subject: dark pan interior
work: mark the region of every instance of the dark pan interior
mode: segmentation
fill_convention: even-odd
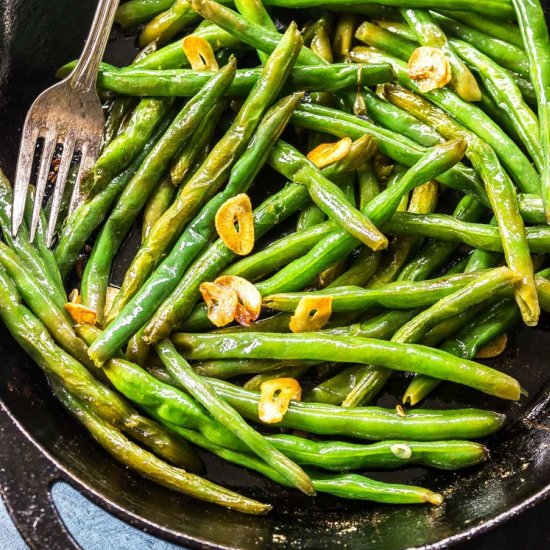
[[[157,486],[133,474],[115,462],[64,412],[51,395],[41,371],[22,353],[3,328],[0,333],[0,352],[4,358],[0,376],[0,398],[9,414],[73,483],[97,502],[132,523],[169,539],[193,546],[248,548],[266,546],[317,548],[335,547],[395,549],[412,546],[441,545],[470,537],[495,525],[542,498],[550,491],[550,421],[548,356],[550,352],[550,335],[547,318],[538,329],[520,330],[512,337],[507,353],[496,362],[497,367],[518,377],[531,396],[516,404],[503,403],[466,389],[445,385],[427,407],[477,406],[506,412],[509,417],[508,427],[490,441],[491,459],[483,466],[454,474],[414,468],[394,473],[368,472],[372,477],[410,482],[442,491],[447,497],[441,508],[417,507],[394,507],[347,501],[325,496],[309,499],[209,456],[205,457],[209,477],[230,487],[274,504],[274,511],[267,517],[250,517],[192,500]],[[29,105],[38,93],[53,82],[54,69],[78,54],[96,2],[88,0],[76,4],[67,0],[2,0],[0,9],[0,166],[12,178],[21,124]],[[134,38],[118,35],[111,42],[108,55],[112,62],[126,63],[134,51]],[[380,403],[392,407],[403,386],[403,379],[397,378]]]

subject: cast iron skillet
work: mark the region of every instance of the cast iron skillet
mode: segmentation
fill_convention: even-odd
[[[100,505],[125,520],[156,535],[191,547],[244,548],[277,546],[306,548],[365,547],[390,550],[406,547],[441,548],[484,532],[541,500],[550,492],[550,380],[547,359],[550,348],[549,320],[544,318],[539,328],[515,333],[506,355],[497,362],[498,368],[514,373],[531,394],[519,404],[506,404],[473,391],[446,385],[427,406],[476,406],[505,411],[510,416],[507,428],[489,441],[492,455],[488,464],[456,474],[414,468],[395,473],[369,472],[373,477],[411,482],[442,491],[447,497],[441,508],[384,506],[340,500],[322,495],[312,500],[210,457],[205,457],[209,478],[274,504],[274,511],[267,517],[249,517],[196,501],[154,485],[120,466],[98,447],[55,401],[40,370],[27,359],[4,329],[0,329],[0,350],[4,358],[0,374],[2,442],[0,456],[3,467],[1,488],[17,525],[31,547],[68,549],[76,545],[61,523],[50,496],[51,483],[63,478]],[[60,0],[2,0],[0,47],[0,165],[12,178],[21,125],[28,107],[38,93],[52,83],[55,69],[78,54],[90,21],[95,2]],[[117,36],[109,55],[112,62],[127,63],[135,48],[131,37]],[[397,378],[387,395],[379,401],[392,407],[405,382]]]

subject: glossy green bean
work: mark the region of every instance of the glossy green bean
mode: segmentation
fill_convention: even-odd
[[[255,281],[277,270],[305,254],[322,238],[335,229],[336,225],[332,222],[328,221],[313,226],[309,229],[302,230],[279,239],[260,251],[234,263],[222,272],[222,274],[242,277],[250,281]]]
[[[481,274],[471,273],[448,276],[426,281],[402,281],[390,283],[374,289],[363,289],[359,287],[346,287],[332,288],[309,292],[293,292],[273,294],[264,298],[264,306],[280,311],[293,312],[302,298],[306,296],[332,296],[332,312],[364,310],[375,305],[393,309],[410,309],[428,306],[470,284],[477,280]]]
[[[116,22],[125,28],[130,28],[146,22],[156,15],[169,8],[174,4],[175,0],[129,0],[118,7],[115,17]]]
[[[442,30],[437,24],[427,10],[413,9],[401,9],[401,14],[414,32],[418,41],[422,46],[426,46],[441,49],[447,58],[451,67],[452,73],[452,77],[449,84],[457,93],[461,98],[467,101],[479,101],[481,96],[481,92],[475,78],[467,67],[457,54]]]
[[[506,0],[488,0],[481,5],[474,0],[388,0],[384,2],[384,6],[393,6],[401,8],[405,8],[409,7],[416,8],[459,10],[464,10],[489,16],[499,19],[512,19],[514,15],[510,1]],[[341,0],[266,0],[265,5],[297,9],[317,7],[326,7],[333,6],[339,8],[343,7]],[[378,4],[380,0],[346,0],[345,7],[364,6],[369,6],[372,4]]]
[[[0,272],[0,317],[9,331],[17,342],[48,376],[53,376],[62,381],[64,387],[75,396],[89,404],[94,413],[117,428],[122,430],[132,437],[148,446],[156,453],[174,463],[193,469],[197,465],[194,453],[190,454],[187,446],[149,419],[139,414],[121,397],[93,377],[84,366],[56,345],[42,323],[22,304],[15,288],[2,268]]]
[[[542,150],[542,156],[541,193],[547,222],[550,222],[550,39],[544,12],[539,0],[513,0],[513,3],[524,43],[529,65],[529,76],[534,87],[537,99],[538,114],[540,125],[540,142]]]
[[[153,192],[144,207],[142,227],[142,242],[146,239],[154,225],[169,207],[173,201],[176,191],[175,187],[169,179],[165,178]]]
[[[463,310],[494,297],[506,296],[512,293],[513,285],[518,282],[519,276],[506,267],[491,269],[476,280],[455,293],[444,298],[418,315],[399,329],[394,336],[395,341],[417,343],[428,330],[446,319],[460,314]]]
[[[469,361],[460,359],[446,353],[419,345],[360,338],[344,338],[339,336],[311,334],[289,334],[243,333],[219,336],[215,334],[189,334],[179,333],[174,336],[174,342],[186,357],[191,359],[242,358],[262,358],[312,360],[372,364],[390,369],[421,373],[473,387],[480,391],[506,399],[519,400],[521,388],[517,380],[492,368]]]
[[[377,407],[362,407],[346,409],[336,406],[291,401],[287,412],[278,426],[301,430],[322,435],[341,435],[373,440],[406,439],[422,441],[437,441],[449,439],[475,439],[486,436],[498,430],[504,424],[504,415],[488,411],[472,409],[440,410],[436,411],[422,410],[412,410],[404,417],[399,416],[394,409],[385,409]],[[260,396],[259,392],[252,392],[222,381],[211,379],[210,383],[220,395],[246,418],[258,422],[258,404]]]
[[[207,380],[196,374],[187,362],[177,352],[173,345],[168,339],[157,344],[155,348],[166,368],[175,379],[222,425],[245,443],[257,456],[268,464],[296,488],[309,495],[314,495],[315,491],[310,479],[301,468],[278,451],[270,444],[256,431],[246,423],[240,415],[229,405],[219,397],[209,384]]]
[[[159,484],[203,501],[212,502],[244,513],[255,514],[266,514],[272,507],[247,498],[198,476],[172,466],[160,460],[123,436],[122,433],[93,413],[87,405],[77,399],[62,387],[56,384],[53,391],[63,404],[86,428],[101,446],[105,448],[113,457],[149,479]]]
[[[386,94],[392,102],[397,102],[422,119],[428,121],[449,138],[459,137],[468,141],[467,155],[485,183],[501,236],[503,248],[508,266],[522,276],[521,282],[516,285],[515,296],[526,324],[532,326],[537,323],[540,312],[534,282],[533,266],[529,251],[523,219],[520,214],[516,191],[511,180],[500,164],[495,151],[486,143],[458,124],[450,117],[424,99],[406,90],[390,85],[386,85]]]
[[[529,79],[529,65],[525,57],[525,50],[506,41],[491,36],[447,17],[434,13],[435,19],[446,33],[453,38],[458,38],[468,43],[492,59],[503,67],[517,73],[525,78]]]
[[[342,190],[327,178],[308,160],[293,147],[279,139],[272,150],[269,162],[272,167],[291,181],[306,186],[312,199],[336,225],[374,250],[381,249],[387,247],[388,242],[366,215],[356,209],[350,204]],[[373,139],[369,144],[364,146],[370,148],[373,155],[376,147]]]
[[[370,135],[375,138],[380,151],[401,164],[411,166],[417,162],[427,150],[401,135],[371,123],[364,119],[327,107],[310,104],[302,104],[295,112],[291,120],[297,126],[307,129],[324,132],[340,137],[349,137],[357,139],[366,134]],[[487,197],[479,178],[472,170],[458,164],[436,178],[440,182],[464,193],[473,194],[480,199],[483,204],[489,205]]]
[[[460,242],[476,248],[496,252],[504,252],[498,227],[486,224],[463,222],[451,216],[440,214],[418,215],[398,211],[384,226],[384,230],[391,234],[413,234],[445,241]],[[526,237],[531,253],[547,253],[550,249],[550,231],[546,225],[526,227]]]
[[[173,103],[173,99],[167,98],[143,98],[135,109],[123,131],[107,145],[91,170],[82,180],[82,193],[91,198],[96,195],[118,174],[131,163],[150,139],[156,127],[166,115]]]
[[[354,443],[327,441],[314,441],[291,435],[270,435],[265,437],[280,450],[301,464],[319,467],[329,470],[342,471],[361,469],[382,468],[393,468],[416,464],[446,470],[452,470],[469,467],[487,460],[488,450],[481,444],[467,441],[421,442],[404,440],[384,441],[366,445]],[[408,458],[399,452],[399,447],[408,447],[411,452]]]
[[[476,105],[466,102],[456,95],[453,91],[446,88],[441,88],[422,94],[429,100],[455,118],[457,121],[491,146],[501,161],[508,169],[520,187],[524,192],[538,193],[540,182],[536,171],[524,154],[508,135]],[[380,51],[363,48],[356,48],[350,55],[355,62],[387,62],[391,63],[396,73],[399,83],[417,92],[419,91],[413,80],[409,78],[406,63],[398,58]],[[378,41],[377,36],[388,31],[381,29],[371,42],[376,46]],[[394,40],[389,32],[388,40]]]
[[[367,108],[368,116],[373,119],[376,123],[382,126],[407,137],[422,146],[426,147],[430,147],[442,142],[443,138],[431,127],[423,123],[403,110],[396,107],[390,103],[381,99],[374,93],[368,89],[364,89],[361,94],[365,102]],[[344,95],[348,103],[357,96],[346,91]]]
[[[88,368],[93,367],[87,353],[87,348],[83,341],[74,334],[72,319],[67,316],[65,309],[60,310],[47,294],[44,288],[40,286],[32,274],[21,261],[15,252],[9,249],[5,244],[0,242],[0,264],[12,280],[22,298],[31,310],[47,328],[60,346]]]
[[[313,471],[310,475],[315,490],[321,492],[332,494],[341,498],[367,500],[378,502],[398,504],[430,503],[435,504],[441,504],[442,496],[429,490],[418,487],[379,482],[356,474],[348,474],[332,475]],[[191,430],[186,430],[175,427],[176,432],[196,445],[202,447],[228,461],[258,472],[263,475],[282,485],[288,485],[285,479],[273,469],[253,456],[228,450],[215,445]]]
[[[532,158],[540,171],[543,165],[542,156],[542,149],[539,142],[540,129],[537,117],[524,101],[521,92],[508,71],[500,67],[489,58],[465,42],[457,40],[454,47],[460,56],[481,75],[487,89],[499,107],[505,111],[512,121],[517,132]]]
[[[190,97],[196,94],[214,73],[210,71],[196,71],[189,69],[176,69],[156,70],[131,67],[119,69],[103,62],[98,77],[99,86],[103,89],[130,96],[145,97],[144,101],[165,102],[174,97]],[[394,80],[392,68],[389,64],[367,65],[342,63],[324,66],[319,64],[305,67],[296,67],[289,76],[288,81],[283,90],[284,94],[302,90],[315,91],[334,91],[355,89],[359,83],[366,86],[389,82]],[[239,69],[232,83],[227,90],[226,94],[231,97],[248,95],[260,76],[261,68]],[[96,179],[102,178],[97,185],[106,181],[126,164],[131,160],[130,155],[133,151],[128,146],[121,147],[114,143],[102,154],[107,154],[116,145],[116,152],[120,155],[120,150],[124,151],[124,156],[116,165],[107,156],[98,166]],[[120,136],[120,143],[126,132]],[[107,166],[108,160],[114,164]]]
[[[223,110],[227,107],[226,101],[219,101],[206,116],[201,122],[193,134],[193,138],[188,141],[179,152],[175,158],[170,170],[170,178],[174,186],[179,186],[198,169],[205,159],[210,150],[210,143]]]
[[[480,14],[469,12],[440,10],[440,13],[474,29],[514,45],[523,50],[524,46],[519,29],[516,24],[504,21],[499,21],[488,18]]]
[[[375,225],[380,225],[395,211],[404,195],[409,191],[444,172],[461,159],[465,149],[465,141],[449,141],[432,149],[393,186],[389,187],[365,206],[364,212]],[[348,256],[357,245],[357,241],[346,233],[340,230],[328,235],[303,258],[293,262],[269,279],[257,285],[258,289],[263,296],[278,292],[296,290],[303,287],[313,277],[324,270],[334,262]]]
[[[63,311],[66,300],[65,292],[58,282],[59,276],[50,270],[48,265],[29,241],[29,237],[26,224],[22,224],[16,237],[12,237],[11,226],[11,213],[13,202],[13,192],[10,183],[3,173],[0,168],[0,226],[5,243],[17,254],[24,266],[28,269],[35,279],[55,305],[62,311]]]

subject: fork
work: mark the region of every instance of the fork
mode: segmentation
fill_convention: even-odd
[[[70,75],[40,94],[33,103],[26,117],[22,133],[16,173],[12,214],[12,233],[15,237],[23,220],[37,140],[44,139],[37,177],[29,239],[33,242],[40,218],[41,207],[54,154],[58,145],[63,146],[52,199],[52,206],[46,234],[46,243],[49,248],[52,244],[64,192],[74,154],[80,150],[81,158],[69,204],[69,213],[73,211],[80,200],[80,182],[83,176],[93,165],[99,153],[105,121],[102,107],[95,86],[100,63],[105,50],[119,0],[100,0],[80,59]]]

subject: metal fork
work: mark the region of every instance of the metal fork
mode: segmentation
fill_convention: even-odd
[[[23,220],[33,162],[38,139],[44,139],[35,189],[30,235],[30,242],[34,240],[40,217],[40,213],[53,156],[58,144],[63,146],[52,199],[52,206],[46,234],[47,247],[52,245],[64,190],[74,154],[80,150],[81,160],[69,205],[69,214],[80,201],[80,179],[93,165],[99,153],[105,120],[101,104],[95,86],[100,62],[105,50],[119,0],[100,0],[81,56],[75,68],[69,76],[40,94],[32,105],[26,117],[21,140],[14,189],[14,201],[12,213],[12,233],[15,237]]]

